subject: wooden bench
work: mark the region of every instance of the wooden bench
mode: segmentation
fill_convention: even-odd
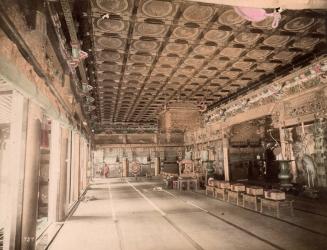
[[[228,198],[228,194],[227,189],[223,188],[221,188],[215,187],[214,190],[214,194],[215,198],[219,199],[223,201],[226,201]],[[219,198],[220,197],[222,198]]]
[[[193,187],[194,191],[197,191],[198,186],[198,182],[197,179],[190,178],[187,178],[183,179],[178,179],[178,185],[180,192],[183,188],[184,184],[186,184],[186,189],[188,192],[191,188],[191,186]]]
[[[253,204],[254,210],[257,211],[258,211],[258,201],[260,197],[256,195],[246,194],[247,193],[242,193],[243,202],[242,205],[245,209],[246,202],[247,203]]]
[[[240,191],[236,191],[228,190],[228,194],[227,201],[231,203],[233,203],[232,200],[236,201],[236,205],[238,205],[239,206],[241,201],[242,195],[241,197],[242,192]]]
[[[212,193],[213,198],[215,195],[215,187],[214,186],[210,186],[206,185],[206,196],[208,196],[208,192]]]
[[[263,198],[259,198],[261,202],[260,214],[261,213],[265,212],[263,210],[264,207],[272,208],[276,210],[276,217],[279,218],[280,218],[280,209],[283,208],[288,208],[290,211],[291,216],[294,216],[293,200],[274,200]]]

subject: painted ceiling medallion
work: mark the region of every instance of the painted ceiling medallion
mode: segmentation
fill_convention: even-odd
[[[211,80],[211,84],[214,84],[218,86],[222,86],[226,84],[229,80],[227,79],[222,79],[216,78]]]
[[[294,47],[304,49],[309,49],[313,47],[319,42],[319,38],[306,37],[302,37],[301,39],[295,41],[293,45]]]
[[[280,64],[276,63],[262,63],[258,65],[257,68],[257,69],[261,70],[270,71],[274,70],[274,68],[275,68]]]
[[[154,72],[157,73],[161,73],[165,75],[169,75],[172,71],[172,68],[168,68],[158,67],[154,69]]]
[[[107,71],[120,72],[120,71],[122,67],[122,66],[115,64],[102,63],[104,64],[100,64],[96,67],[100,70]]]
[[[209,64],[210,67],[215,67],[219,70],[225,69],[229,62],[230,61],[221,61],[218,59],[213,59]]]
[[[255,60],[265,60],[267,56],[271,53],[269,50],[264,50],[256,49],[251,51],[250,50],[247,54],[247,58],[248,57]]]
[[[101,18],[97,20],[97,27],[101,29],[102,30],[110,32],[117,33],[122,31],[125,29],[125,25],[124,21],[119,20],[103,19]]]
[[[137,32],[144,36],[159,36],[164,34],[166,29],[164,25],[159,24],[143,23],[139,23],[136,27]]]
[[[214,10],[213,8],[209,6],[193,5],[186,8],[183,14],[183,16],[187,21],[196,22],[203,22],[209,20],[212,16],[214,12]]]
[[[143,4],[142,9],[143,13],[148,16],[154,18],[161,18],[169,16],[172,13],[173,9],[172,3],[168,2],[154,0],[151,0],[147,1]]]
[[[243,87],[247,85],[250,81],[251,80],[244,80],[238,79],[234,81],[233,80],[233,84],[236,84],[240,86],[241,87]]]
[[[216,70],[202,70],[200,73],[200,75],[206,75],[204,76],[212,77],[216,74]]]
[[[177,70],[176,74],[180,75],[178,74],[188,75],[194,73],[195,69],[193,68],[181,68]]]
[[[131,80],[142,81],[146,78],[142,75],[137,73],[133,73],[135,74],[125,75],[124,78],[126,80]]]
[[[178,27],[173,31],[173,35],[178,38],[181,39],[195,39],[198,34],[199,34],[199,30],[198,28],[182,27]]]
[[[158,48],[158,43],[155,41],[146,41],[138,40],[133,43],[133,48],[137,50],[146,51],[150,51],[154,50]]]
[[[172,66],[176,66],[178,63],[180,59],[179,57],[160,57],[158,61],[159,63],[164,64],[168,64]]]
[[[187,65],[193,66],[196,67],[200,67],[204,61],[204,59],[197,59],[193,58],[189,58],[187,59],[183,62]]]
[[[251,71],[246,73],[243,75],[243,77],[248,78],[255,79],[259,77],[260,75],[260,73],[255,72]]]
[[[236,71],[225,71],[221,73],[220,76],[229,77],[227,78],[233,79],[237,78],[239,76],[240,72]]]
[[[206,40],[218,43],[226,40],[231,34],[231,32],[230,31],[218,30],[209,30],[204,36],[204,37]]]
[[[235,68],[243,70],[243,71],[248,70],[250,69],[253,64],[252,62],[245,62],[239,61],[241,62],[237,62],[232,65]]]
[[[309,28],[314,24],[315,20],[314,18],[306,17],[298,17],[294,19],[293,19],[284,25],[284,28],[285,30],[295,32],[308,29]]]
[[[102,51],[97,53],[97,58],[101,61],[118,61],[122,59],[121,55],[117,52],[106,51]]]
[[[215,52],[217,48],[214,46],[198,45],[198,46],[194,48],[193,52],[197,54],[199,54],[205,56],[211,55]]]
[[[221,15],[220,16],[218,20],[219,22],[220,23],[224,25],[235,25],[240,24],[245,22],[245,19],[244,19],[235,12],[234,9],[231,9],[226,11]]]
[[[290,39],[290,37],[288,36],[276,35],[272,35],[264,40],[263,43],[264,44],[268,46],[275,47],[283,47]]]
[[[151,63],[152,61],[152,56],[150,55],[141,55],[133,54],[135,55],[131,55],[130,58],[133,62],[138,63]]]
[[[286,61],[286,60],[290,60],[297,54],[296,52],[282,51],[281,52],[277,54],[272,58],[279,60]]]
[[[170,53],[185,53],[188,48],[188,44],[174,43],[170,43],[166,45],[165,50]]]
[[[97,43],[98,44],[102,47],[106,49],[118,49],[123,45],[123,41],[121,39],[113,37],[107,37],[101,36],[103,37],[99,37],[96,39]]]
[[[146,66],[136,65],[132,65],[128,67],[128,71],[133,72],[138,72],[143,73],[141,72],[147,71],[148,68]]]
[[[252,33],[240,33],[237,37],[236,35],[235,42],[242,44],[253,44],[260,38],[260,34]]]
[[[99,7],[103,10],[107,12],[112,12],[114,13],[121,12],[125,11],[128,7],[128,0],[96,0],[97,3]]]
[[[225,57],[235,58],[240,56],[241,54],[245,49],[239,48],[224,48],[220,53],[221,56],[227,56]]]
[[[252,22],[252,26],[256,28],[263,29],[273,29],[272,25],[274,20],[274,18],[272,17],[268,17],[264,20],[259,22]]]
[[[120,80],[120,77],[122,77],[118,74],[113,73],[115,72],[105,72],[107,73],[98,74],[98,79],[109,80]]]

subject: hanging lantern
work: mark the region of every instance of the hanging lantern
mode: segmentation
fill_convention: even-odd
[[[234,7],[235,12],[240,16],[249,21],[254,22],[259,22],[264,20],[268,17],[273,17],[272,28],[277,28],[279,23],[281,19],[281,15],[280,12],[283,11],[279,8],[277,9],[272,13],[268,13],[263,9],[259,8],[245,7]]]

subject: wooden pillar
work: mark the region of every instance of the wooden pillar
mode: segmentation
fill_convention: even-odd
[[[79,139],[80,147],[80,152],[79,154],[80,162],[79,166],[80,170],[79,185],[79,189],[80,195],[84,187],[84,141],[82,135],[80,135],[80,141]]]
[[[129,173],[129,164],[127,156],[126,158],[125,156],[122,160],[123,174],[122,172],[123,176],[124,177],[128,177]]]
[[[282,159],[286,159],[286,147],[285,134],[285,130],[281,127],[279,127],[280,137],[281,150],[282,152],[281,151],[282,157]]]
[[[4,249],[21,249],[21,245],[22,207],[23,194],[24,176],[25,152],[26,144],[28,100],[16,91],[13,91],[12,98],[12,106],[10,118],[10,128],[9,147],[10,167],[9,184],[8,188],[9,190],[6,202],[7,202],[7,207],[6,212],[8,215],[8,222],[9,226],[5,227]]]
[[[59,122],[55,120],[51,120],[51,140],[50,151],[49,174],[49,195],[48,214],[48,218],[49,222],[54,222],[58,221],[58,203],[59,189],[60,167],[60,162],[61,140],[61,128]]]
[[[82,170],[83,168],[82,177],[83,175],[82,184],[82,189],[85,190],[87,186],[87,148],[86,139],[84,138],[82,138],[82,156],[83,162],[83,166]]]
[[[69,132],[67,128],[62,128],[61,142],[60,163],[60,170],[59,191],[58,212],[58,221],[62,221],[65,219],[66,213],[66,204],[67,184],[67,177],[68,157],[68,140]]]
[[[158,176],[160,173],[160,157],[155,157],[154,160],[155,176]]]
[[[79,132],[76,132],[75,135],[75,150],[74,155],[75,161],[74,159],[75,164],[74,166],[75,170],[74,191],[74,201],[77,201],[79,197],[80,193],[80,155],[80,136]]]
[[[154,138],[153,139],[155,144],[158,144],[159,142],[159,138],[157,137],[159,137],[157,133],[155,135],[154,133]]]
[[[41,109],[34,103],[30,102],[29,104],[28,117],[27,130],[25,162],[24,190],[23,202],[22,217],[22,228],[21,249],[26,250],[33,250],[35,249],[37,213],[38,200],[39,172],[40,150],[41,121],[40,119],[42,115]]]
[[[225,181],[230,181],[230,174],[229,157],[229,130],[224,130],[223,133],[223,148],[224,166],[224,173]]]

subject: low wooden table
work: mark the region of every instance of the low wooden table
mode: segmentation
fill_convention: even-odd
[[[289,208],[291,216],[294,216],[293,200],[274,200],[263,198],[259,198],[261,202],[261,206],[260,213],[263,213],[263,209],[265,206],[271,208],[275,208],[276,210],[276,217],[279,218],[280,216],[280,209],[283,208]]]
[[[215,187],[214,186],[210,186],[206,185],[206,196],[208,196],[208,192],[212,193],[213,198],[215,195]]]
[[[239,207],[240,203],[242,196],[241,197],[242,192],[240,191],[236,191],[228,190],[228,196],[227,201],[230,202],[231,202],[231,198],[232,199],[236,200],[236,205],[238,205]]]
[[[215,190],[214,193],[215,198],[218,198],[219,200],[218,196],[220,196],[222,201],[226,201],[228,198],[228,189],[215,187],[214,190]]]
[[[198,186],[198,182],[197,179],[190,178],[186,178],[184,179],[178,179],[178,183],[179,191],[182,191],[183,187],[183,184],[186,183],[186,190],[189,191],[192,184],[194,187],[194,191],[197,191]]]
[[[246,194],[247,193],[242,193],[243,202],[242,204],[245,209],[245,204],[246,202],[251,203],[254,205],[254,210],[257,211],[258,211],[258,201],[260,197],[261,196]]]

